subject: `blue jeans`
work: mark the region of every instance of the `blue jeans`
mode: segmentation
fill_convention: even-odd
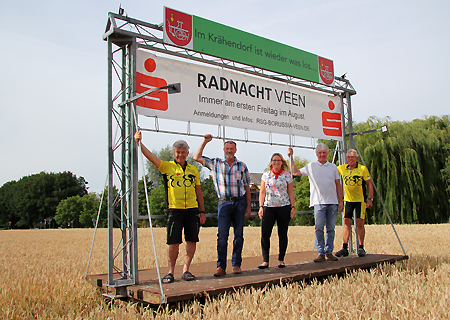
[[[241,266],[242,258],[242,251],[244,239],[243,236],[243,229],[245,212],[247,204],[245,197],[244,197],[236,201],[226,201],[220,200],[218,206],[218,223],[217,246],[218,259],[217,262],[217,267],[226,270],[227,260],[227,251],[229,231],[232,222],[233,223],[234,235],[232,261],[232,266]]]
[[[335,229],[335,225],[337,217],[338,204],[320,204],[314,205],[315,225],[315,236],[316,246],[318,253],[323,255],[328,254],[332,254],[334,247]],[[325,222],[326,224],[326,244],[324,237],[324,232]]]

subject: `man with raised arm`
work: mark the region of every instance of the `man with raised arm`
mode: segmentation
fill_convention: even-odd
[[[237,150],[235,141],[226,141],[224,144],[224,151],[225,159],[217,158],[210,158],[203,156],[203,151],[207,143],[213,139],[212,134],[206,134],[201,144],[197,150],[193,158],[211,171],[211,173],[216,193],[219,199],[218,216],[217,255],[218,253],[217,269],[213,276],[219,277],[226,274],[227,250],[227,245],[231,223],[233,223],[234,235],[232,261],[232,273],[237,274],[242,273],[241,267],[243,242],[244,242],[243,233],[244,215],[246,220],[250,216],[251,210],[250,179],[248,170],[246,164],[234,157]]]
[[[173,151],[174,161],[165,161],[161,160],[151,153],[142,143],[142,136],[141,132],[136,132],[135,137],[137,144],[142,144],[142,151],[145,157],[163,174],[166,197],[168,201],[167,220],[168,267],[168,272],[162,279],[163,283],[170,283],[174,282],[174,277],[175,265],[179,251],[179,244],[182,243],[182,232],[183,228],[186,244],[186,251],[184,261],[182,279],[186,281],[195,280],[195,276],[189,270],[196,248],[196,244],[199,240],[198,236],[199,232],[200,224],[204,224],[206,220],[203,196],[200,185],[200,177],[197,167],[187,163],[186,159],[189,153],[189,146],[185,141],[181,140],[176,141],[173,145]]]
[[[358,164],[358,158],[357,151],[351,148],[347,153],[347,164],[339,165],[338,170],[343,179],[345,196],[344,197],[345,204],[344,209],[343,247],[343,248],[334,254],[338,257],[344,256],[349,256],[348,245],[351,229],[351,225],[354,211],[355,211],[356,223],[358,234],[359,246],[357,252],[358,256],[362,257],[366,255],[364,248],[365,229],[364,224],[366,209],[373,207],[373,188],[368,170],[365,166]],[[366,186],[368,189],[368,200],[365,199],[366,191]]]
[[[314,207],[316,247],[319,255],[313,262],[322,262],[326,260],[333,261],[339,260],[332,253],[334,248],[335,226],[338,211],[342,211],[343,207],[343,196],[339,173],[335,164],[328,162],[328,152],[329,148],[323,143],[319,143],[316,148],[316,154],[318,161],[309,163],[304,167],[298,170],[292,161],[292,175],[296,176],[303,175],[308,176],[310,183],[310,206]],[[288,148],[288,157],[293,154],[292,148]],[[324,230],[326,222],[326,243],[324,236]]]

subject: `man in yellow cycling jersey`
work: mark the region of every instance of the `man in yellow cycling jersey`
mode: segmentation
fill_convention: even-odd
[[[186,252],[184,260],[182,279],[188,281],[194,280],[195,276],[189,272],[189,268],[195,253],[196,248],[196,244],[199,240],[198,236],[200,224],[204,224],[206,220],[203,197],[200,185],[200,177],[197,167],[187,163],[186,159],[189,153],[189,146],[184,140],[178,140],[173,145],[173,151],[174,161],[165,161],[161,160],[154,155],[142,144],[142,151],[145,157],[163,174],[167,200],[168,200],[167,221],[168,266],[168,272],[163,278],[163,283],[170,283],[174,282],[174,275],[175,265],[179,251],[179,244],[182,243],[182,230],[184,230],[186,245]],[[136,132],[135,139],[138,144],[142,141],[142,136],[141,132]]]
[[[355,210],[356,224],[358,232],[359,244],[357,252],[358,256],[362,257],[366,255],[364,248],[364,244],[365,232],[364,223],[366,208],[371,208],[373,205],[373,188],[368,170],[365,166],[358,164],[357,150],[351,149],[347,153],[347,164],[345,164],[338,166],[338,170],[343,179],[344,189],[345,194],[344,199],[345,203],[344,210],[343,248],[334,254],[338,257],[349,255],[348,244],[350,235],[353,213]],[[365,198],[366,186],[368,189],[368,194],[369,196],[367,200]]]

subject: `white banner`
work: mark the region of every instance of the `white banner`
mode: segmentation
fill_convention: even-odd
[[[208,67],[188,62],[159,57],[144,50],[138,50],[137,59],[137,71],[136,78],[138,94],[154,87],[159,87],[174,83],[181,83],[181,93],[169,95],[166,89],[137,100],[137,112],[142,115],[156,116],[161,118],[247,129],[251,130],[325,139],[342,140],[341,98],[322,93],[306,90],[299,87],[280,82],[272,81],[218,68]]]

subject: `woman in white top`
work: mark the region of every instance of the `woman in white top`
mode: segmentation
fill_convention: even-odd
[[[292,175],[288,172],[288,165],[280,153],[273,153],[269,166],[270,171],[265,172],[262,177],[259,198],[259,204],[260,206],[258,214],[262,221],[261,228],[261,243],[263,259],[263,263],[257,267],[260,269],[268,268],[269,264],[270,239],[275,222],[277,222],[278,230],[279,244],[278,267],[282,268],[285,267],[284,259],[287,247],[288,241],[287,233],[290,220],[295,218],[295,200]]]

